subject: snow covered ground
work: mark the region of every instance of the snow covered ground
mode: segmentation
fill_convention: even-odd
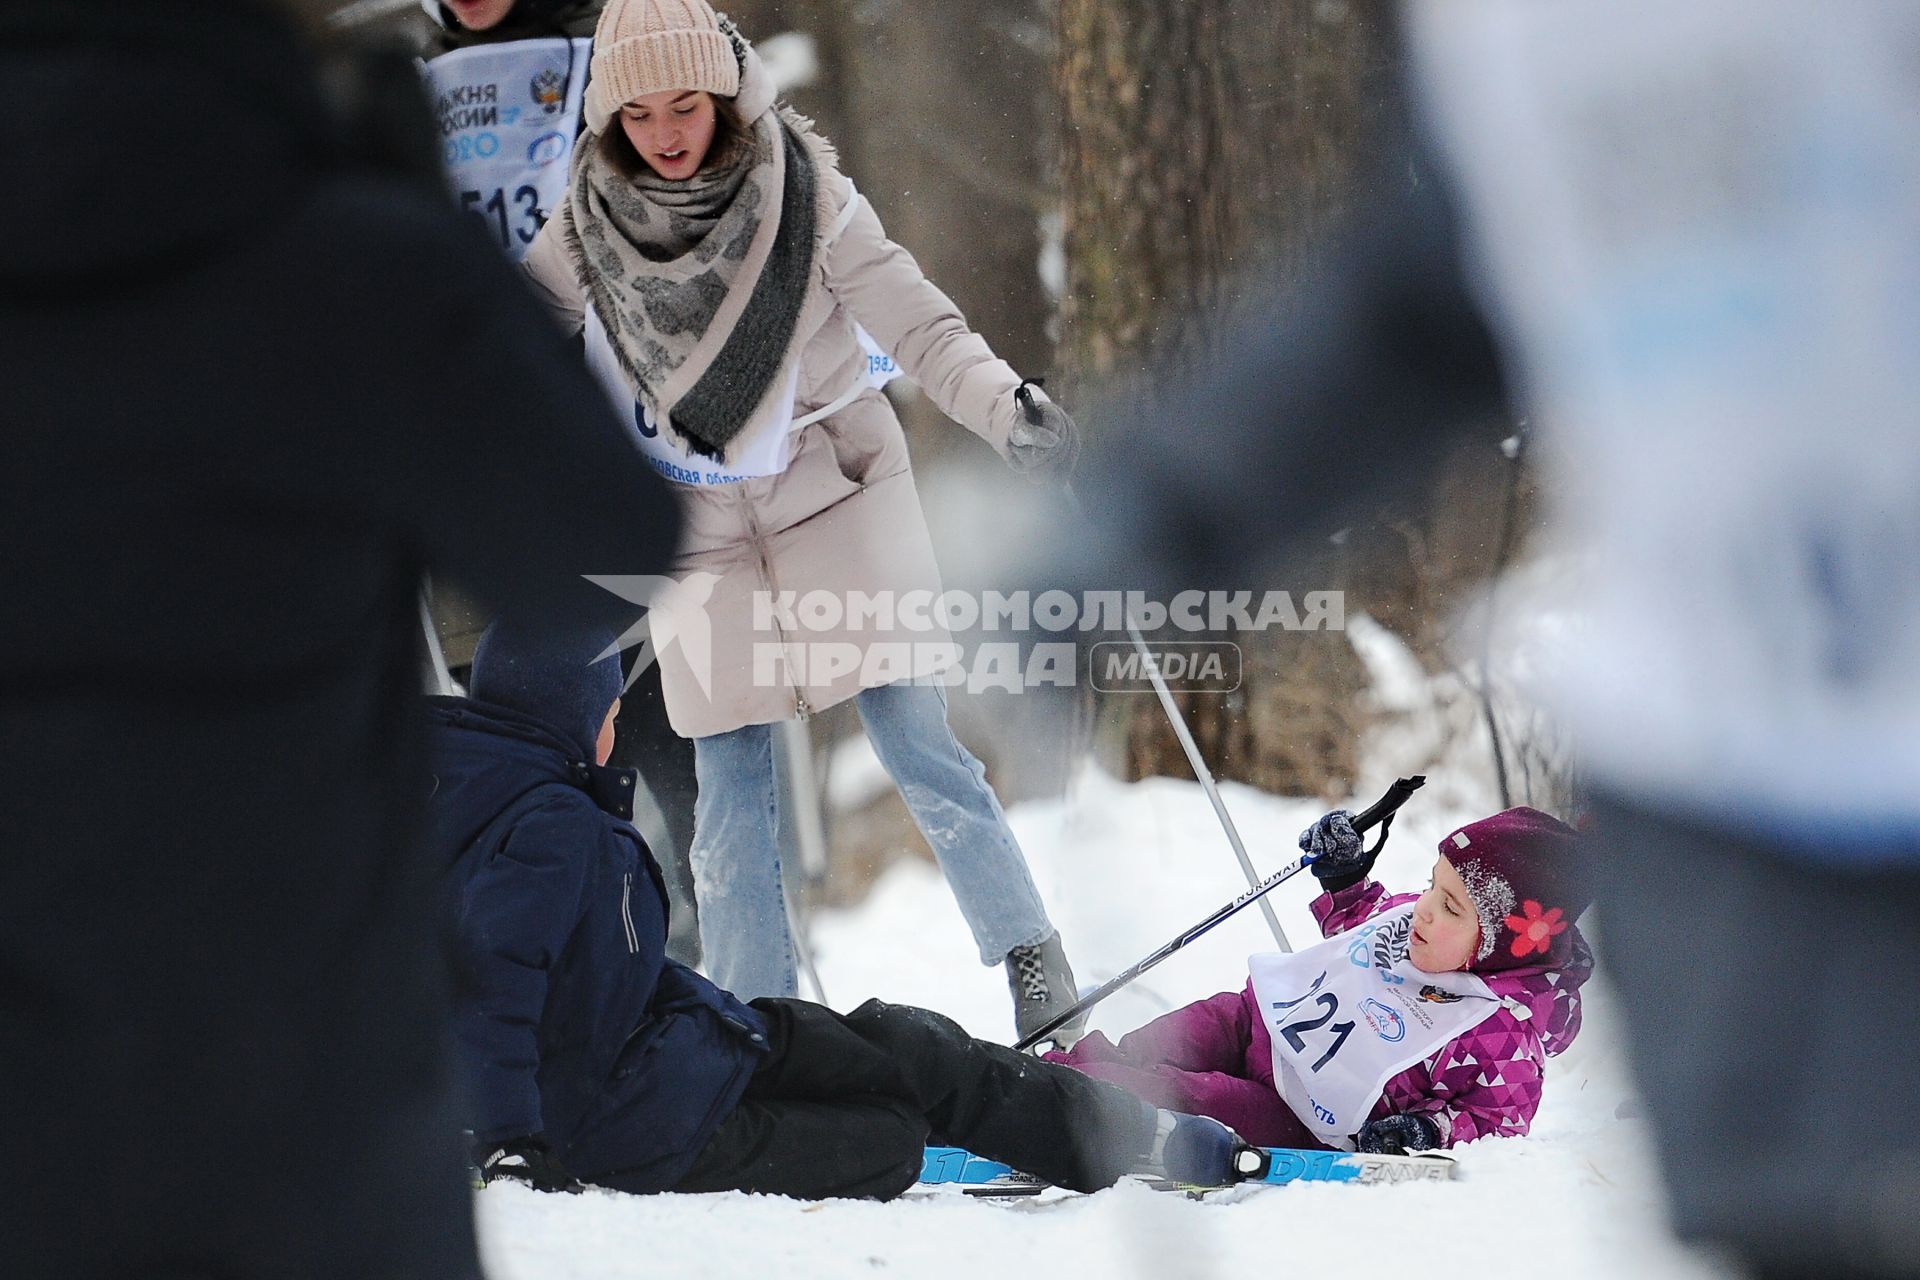
[[[1665,1237],[1644,1122],[1616,1115],[1631,1095],[1607,994],[1593,983],[1581,1040],[1550,1065],[1545,1100],[1532,1137],[1475,1143],[1459,1151],[1462,1178],[1451,1185],[1242,1187],[1199,1203],[1126,1184],[1094,1196],[988,1202],[932,1191],[892,1204],[799,1202],[741,1195],[631,1197],[603,1191],[545,1197],[515,1186],[492,1187],[477,1197],[484,1248],[498,1280],[581,1280],[642,1275],[684,1277],[1000,1276],[1049,1273],[1100,1277],[1321,1276],[1363,1267],[1435,1280],[1500,1272],[1657,1280],[1731,1275],[1722,1265],[1684,1250]],[[1064,800],[1023,804],[1010,815],[1085,986],[1109,977],[1245,889],[1201,789],[1166,779],[1125,786],[1089,769]],[[1001,970],[980,967],[962,919],[932,867],[911,859],[894,865],[859,909],[823,917],[814,932],[818,964],[832,1005],[848,1010],[869,996],[930,1005],[982,1036],[1011,1039],[1010,1006]],[[1249,909],[1100,1007],[1093,1024],[1116,1035],[1170,1007],[1244,982],[1246,954],[1273,948],[1258,909]],[[1391,888],[1424,886],[1439,836],[1494,807],[1470,786],[1437,779],[1405,810],[1378,873]],[[1225,796],[1263,876],[1293,855],[1293,838],[1322,808],[1228,785]],[[1273,894],[1283,927],[1296,945],[1319,937],[1305,905],[1314,891],[1306,875]],[[1385,785],[1385,777],[1360,795],[1364,805]]]

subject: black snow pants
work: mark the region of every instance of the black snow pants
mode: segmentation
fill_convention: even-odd
[[[871,1000],[847,1015],[801,1000],[770,998],[751,1002],[767,1019],[771,1052],[756,1072],[737,1108],[725,1119],[674,1191],[699,1192],[735,1189],[805,1198],[891,1198],[916,1182],[925,1144],[956,1145],[1072,1189],[1093,1190],[1110,1185],[1133,1166],[1150,1143],[1152,1110],[1127,1092],[1073,1071],[970,1036],[952,1020],[924,1009]]]

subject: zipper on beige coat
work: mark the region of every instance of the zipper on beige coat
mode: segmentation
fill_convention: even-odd
[[[755,505],[747,495],[747,481],[732,486],[740,506],[758,567],[761,583],[770,600],[777,600],[778,589],[755,510]],[[802,692],[802,682],[795,673],[803,670],[794,664],[794,653],[791,641],[777,614],[772,613],[779,642],[788,662],[790,685],[796,717],[802,720],[810,719],[811,710]]]

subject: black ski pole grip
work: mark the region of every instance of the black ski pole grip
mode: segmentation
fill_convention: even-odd
[[[1409,778],[1402,778],[1393,783],[1380,800],[1353,818],[1351,824],[1356,832],[1364,832],[1393,816],[1396,811],[1410,799],[1414,792],[1424,786],[1426,779],[1425,775],[1416,775]]]
[[[1040,384],[1032,380],[1023,380],[1016,389],[1015,394],[1016,402],[1023,415],[1030,424],[1038,425],[1041,420],[1040,408],[1031,388]]]

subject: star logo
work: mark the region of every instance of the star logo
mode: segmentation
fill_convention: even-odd
[[[704,697],[712,699],[712,650],[711,623],[704,609],[721,577],[701,570],[680,579],[659,575],[584,575],[587,580],[629,602],[645,608],[647,612],[606,651],[596,657],[595,662],[639,645],[636,660],[623,688],[623,694],[656,659],[670,647],[677,644]]]

